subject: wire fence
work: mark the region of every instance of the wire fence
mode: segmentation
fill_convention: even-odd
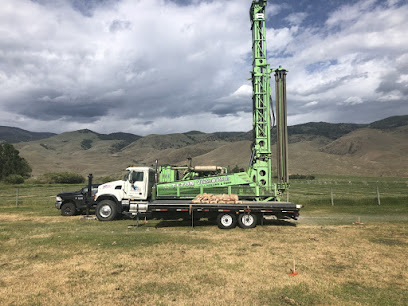
[[[57,194],[64,192],[79,190],[84,185],[73,185],[65,186],[67,185],[47,186],[23,186],[25,185],[17,186],[10,186],[4,185],[0,187],[0,206],[6,207],[13,206],[29,205],[33,203],[50,204],[55,203]]]
[[[386,198],[404,198],[408,197],[408,180],[403,179],[399,180],[373,181],[363,180],[359,181],[345,180],[292,180],[290,188],[283,197],[282,200],[297,202],[311,202],[316,201],[323,203],[334,205],[340,201],[356,199],[354,200],[368,199],[371,203],[375,203],[381,206],[381,199]],[[56,202],[55,196],[60,193],[82,189],[83,185],[32,185],[28,186],[24,185],[16,186],[4,185],[0,185],[0,207],[6,207],[39,204],[48,206]]]
[[[381,198],[404,198],[408,197],[408,180],[382,181],[371,181],[363,180],[359,181],[343,180],[313,180],[305,181],[297,180],[291,182],[289,193],[290,196],[286,196],[286,200],[290,199],[293,201],[305,201],[322,200],[332,205],[336,205],[336,202],[347,200],[360,200],[364,199],[376,204],[381,205]]]

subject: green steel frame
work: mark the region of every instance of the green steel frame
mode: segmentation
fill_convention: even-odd
[[[253,107],[253,139],[252,152],[248,171],[244,172],[220,176],[206,177],[198,179],[188,179],[175,181],[176,175],[172,167],[162,168],[163,173],[160,177],[160,183],[156,185],[153,194],[160,198],[191,198],[200,193],[236,193],[242,198],[267,201],[280,201],[280,197],[288,186],[287,159],[286,84],[286,70],[282,68],[271,70],[267,61],[266,43],[265,10],[267,0],[253,0],[250,10],[250,15],[252,35],[253,71],[251,72],[253,91],[252,99]],[[270,77],[271,71],[275,71],[277,110],[277,161],[278,183],[272,183],[271,148],[271,98]]]
[[[252,96],[253,104],[253,126],[254,140],[252,148],[252,154],[248,173],[254,182],[259,186],[261,186],[267,190],[271,190],[273,186],[272,181],[271,152],[271,119],[270,98],[271,94],[270,83],[270,75],[271,71],[267,62],[266,36],[265,31],[265,14],[266,0],[253,1],[250,10],[250,15],[252,35],[252,49],[253,59],[252,64],[253,68],[252,75],[252,82],[253,92]]]

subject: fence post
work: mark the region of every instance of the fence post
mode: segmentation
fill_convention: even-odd
[[[377,185],[377,195],[378,205],[380,205],[380,195],[379,188]]]
[[[333,191],[332,187],[330,187],[330,191],[331,201],[331,205],[334,206]]]
[[[192,207],[191,212],[192,225],[192,229],[194,229],[194,210],[192,206],[190,207]]]
[[[16,207],[18,207],[19,195],[19,189],[17,186],[16,191]]]
[[[287,189],[286,192],[286,199],[287,197],[286,201],[289,202],[289,189]]]

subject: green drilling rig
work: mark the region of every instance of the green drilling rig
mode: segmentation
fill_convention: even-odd
[[[280,201],[285,190],[289,187],[287,165],[287,148],[288,144],[287,135],[286,86],[286,70],[280,67],[276,69],[270,69],[267,58],[265,15],[266,0],[253,0],[250,10],[250,16],[252,36],[252,63],[253,69],[251,73],[252,86],[253,90],[252,96],[253,112],[253,138],[252,151],[247,172],[224,175],[201,177],[199,172],[195,181],[191,175],[184,175],[185,179],[177,180],[177,171],[181,167],[158,167],[160,177],[169,178],[160,180],[156,186],[156,198],[191,198],[200,193],[215,193],[238,194],[240,198],[259,201]],[[273,183],[272,172],[271,131],[274,124],[274,117],[271,95],[270,78],[271,72],[275,72],[276,92],[276,117],[277,139],[277,182]],[[194,168],[190,166],[187,171],[195,172]]]
[[[96,214],[99,221],[111,221],[120,213],[135,217],[147,215],[157,218],[168,219],[189,217],[193,219],[202,217],[216,221],[219,227],[226,229],[235,227],[236,223],[243,228],[253,228],[264,215],[274,216],[279,219],[297,219],[301,205],[281,201],[283,193],[289,186],[287,168],[287,145],[286,76],[287,72],[284,68],[270,69],[267,60],[265,26],[265,14],[266,0],[253,0],[250,10],[252,37],[253,68],[251,75],[253,91],[252,95],[253,113],[253,142],[248,171],[229,175],[224,167],[211,166],[188,166],[159,166],[157,160],[155,169],[147,167],[129,167],[123,180],[107,183],[99,186],[95,199],[97,203]],[[272,171],[271,131],[275,121],[271,96],[270,77],[274,71],[276,87],[277,182],[273,182]],[[197,203],[193,198],[206,194],[221,196],[215,201],[204,201]],[[240,200],[228,201],[228,196],[234,198],[237,194]]]

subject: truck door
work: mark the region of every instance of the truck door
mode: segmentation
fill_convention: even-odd
[[[146,192],[147,182],[147,175],[142,171],[132,171],[129,176],[129,178],[127,182],[126,183],[125,192],[127,193],[127,197],[130,199],[146,200],[147,196]]]

